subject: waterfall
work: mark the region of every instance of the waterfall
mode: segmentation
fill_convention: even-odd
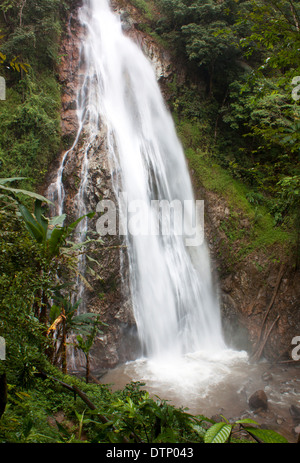
[[[113,13],[107,0],[86,0],[79,12],[79,18],[87,33],[82,45],[82,54],[85,65],[85,77],[78,96],[79,131],[73,146],[63,157],[56,181],[51,186],[48,193],[59,199],[59,213],[63,211],[64,192],[63,183],[63,172],[68,153],[74,149],[83,128],[85,135],[85,152],[78,198],[80,213],[85,212],[86,208],[84,197],[88,168],[88,150],[94,139],[99,135],[101,127],[105,126],[115,197],[119,199],[118,208],[120,220],[119,233],[123,234],[128,255],[131,300],[140,341],[144,356],[150,359],[175,359],[198,352],[219,352],[226,347],[223,339],[219,304],[216,290],[213,286],[210,259],[207,245],[203,237],[203,223],[198,221],[199,202],[195,200],[183,149],[177,136],[175,126],[170,113],[164,101],[151,63],[136,43],[124,34],[119,16]]]
[[[131,217],[131,231],[125,234],[129,263],[131,297],[140,340],[147,357],[158,357],[164,355],[176,356],[205,349],[216,350],[224,347],[218,300],[212,284],[211,272],[208,249],[204,240],[196,245],[188,245],[186,230],[195,230],[191,223],[197,219],[195,201],[183,150],[177,136],[172,118],[164,102],[151,64],[136,43],[124,35],[119,17],[111,11],[108,0],[90,0],[81,9],[80,18],[87,30],[84,51],[90,83],[87,111],[91,114],[89,124],[94,135],[101,124],[105,124],[107,131],[107,140],[113,172],[118,172],[118,180],[115,184],[116,198],[126,194],[126,211],[122,200],[118,205],[121,217],[125,216],[129,208],[141,205],[139,218]],[[178,234],[176,227],[169,227],[169,234],[150,232],[151,226],[160,223],[155,215],[159,211],[151,206],[162,202],[168,206],[177,204],[184,216],[183,221],[189,225]],[[147,232],[140,232],[146,222],[149,226]]]

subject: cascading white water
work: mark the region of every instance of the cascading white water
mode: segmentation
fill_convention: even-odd
[[[246,353],[228,349],[223,341],[218,300],[212,284],[209,256],[205,242],[198,246],[186,246],[186,235],[175,234],[139,234],[134,228],[125,236],[128,252],[132,301],[139,334],[147,359],[140,359],[110,373],[105,382],[123,387],[129,379],[146,381],[148,390],[157,395],[166,394],[169,399],[193,409],[193,413],[216,414],[230,405],[230,416],[242,413],[246,406],[246,395],[253,391],[252,386],[264,388],[262,370],[256,371],[256,367],[248,364]],[[84,128],[83,157],[80,186],[77,198],[79,217],[89,210],[85,201],[85,191],[89,166],[88,152],[103,125],[107,127],[107,143],[110,152],[113,178],[118,178],[114,186],[117,198],[120,192],[126,193],[128,205],[137,200],[146,206],[142,220],[152,220],[156,225],[155,212],[150,207],[151,200],[166,200],[168,204],[177,199],[181,205],[186,201],[195,202],[182,148],[178,140],[172,119],[164,103],[151,65],[136,44],[123,35],[119,17],[111,12],[107,0],[86,0],[80,11],[80,18],[87,32],[82,51],[85,65],[85,76],[77,98],[78,108],[79,130],[73,146],[64,156],[55,181],[49,188],[49,195],[58,205],[57,213],[62,214],[64,207],[63,173],[68,156],[72,154]],[[274,402],[282,401],[281,382],[280,391]],[[84,236],[86,223],[82,222],[83,227],[80,231]],[[289,402],[283,408],[288,411]]]
[[[90,129],[95,133],[101,124],[107,125],[108,141],[113,170],[119,172],[119,182],[115,185],[117,198],[120,192],[126,193],[127,205],[138,201],[143,204],[143,215],[136,227],[147,221],[155,221],[151,200],[165,200],[169,205],[176,199],[181,205],[195,203],[191,183],[182,148],[177,136],[171,116],[165,105],[151,64],[136,44],[123,34],[119,17],[112,12],[108,0],[92,0],[86,2],[81,10],[80,17],[87,30],[84,48],[90,84],[87,110],[94,116],[89,119]],[[126,236],[130,270],[131,295],[139,335],[146,357],[178,356],[201,350],[218,350],[224,347],[218,301],[212,286],[209,256],[205,242],[198,246],[186,246],[186,236],[173,232],[165,234],[159,233],[138,233],[139,228],[133,229]],[[185,220],[192,219],[184,209]]]
[[[49,187],[48,194],[58,205],[56,212],[60,214],[64,211],[65,192],[63,182],[63,174],[69,157],[76,155],[76,145],[80,139],[82,147],[81,181],[77,196],[77,217],[85,214],[89,208],[85,201],[89,167],[89,152],[96,148],[95,140],[105,133],[110,160],[116,198],[121,198],[119,205],[120,217],[126,217],[128,221],[121,224],[127,249],[131,298],[143,355],[133,366],[135,373],[130,373],[134,380],[158,378],[173,384],[176,378],[181,381],[181,386],[196,384],[219,379],[228,373],[228,366],[238,358],[244,359],[245,355],[227,349],[223,339],[218,298],[213,288],[209,255],[205,240],[196,246],[190,235],[199,229],[202,238],[202,224],[196,229],[194,222],[198,225],[191,182],[182,147],[178,139],[172,118],[163,100],[152,65],[137,44],[123,34],[119,16],[111,11],[108,0],[86,0],[79,12],[79,19],[86,32],[81,51],[84,74],[77,98],[78,130],[76,139],[71,149],[64,154],[56,179]],[[167,227],[167,232],[161,233],[165,216],[154,207],[152,202],[170,206],[179,204],[183,218],[183,228]],[[86,222],[82,221],[79,232],[83,240],[86,232]],[[79,281],[77,295],[81,296],[84,290]],[[142,204],[138,215],[132,205]],[[76,368],[76,358],[72,354],[71,365]],[[79,271],[85,266],[83,259],[79,264]],[[83,303],[80,311],[86,311]]]

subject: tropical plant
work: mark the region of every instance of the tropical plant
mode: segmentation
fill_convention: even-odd
[[[67,344],[79,349],[84,353],[86,360],[86,382],[88,382],[89,374],[89,352],[94,342],[96,336],[100,330],[100,326],[104,326],[97,314],[91,313],[78,313],[78,309],[82,301],[81,299],[73,303],[71,294],[64,295],[56,289],[53,296],[53,303],[50,310],[49,319],[51,324],[47,331],[47,336],[53,340],[53,347],[51,350],[51,360],[54,365],[61,365],[63,373],[67,373]],[[76,336],[76,342],[70,340]]]
[[[85,217],[92,218],[95,213],[89,213],[81,217],[69,225],[63,226],[67,215],[63,214],[49,219],[45,217],[41,199],[37,199],[35,202],[34,214],[32,214],[24,204],[19,204],[19,208],[27,229],[32,237],[40,244],[41,243],[45,258],[49,261],[59,254],[62,246],[77,226]]]
[[[23,71],[26,73],[28,72],[28,68],[30,68],[29,64],[19,60],[17,56],[13,56],[10,58],[5,54],[0,51],[0,65],[5,65],[13,70],[19,72]],[[5,38],[5,34],[0,36],[0,41]]]
[[[78,315],[75,320],[75,329],[78,328],[78,323],[80,324],[79,329],[80,333],[76,337],[76,341],[75,348],[76,348],[83,352],[86,360],[86,383],[90,382],[89,381],[90,371],[90,351],[98,334],[103,333],[100,330],[100,326],[107,326],[102,322],[100,321],[100,317],[95,314],[85,314],[84,313],[85,317]],[[90,319],[86,319],[85,315],[95,315]],[[85,322],[88,321],[88,323]]]
[[[180,409],[168,404],[167,401],[159,399],[153,400],[150,396],[148,392],[139,390],[141,383],[131,383],[123,392],[122,396],[117,400],[112,402],[109,411],[109,416],[115,427],[115,431],[108,433],[108,437],[111,443],[124,442],[124,437],[129,441],[137,443],[182,442],[189,437],[193,436],[195,442],[202,440],[201,436],[194,432],[194,425],[198,422],[197,418]]]
[[[59,295],[55,291],[55,299],[50,309],[49,318],[51,324],[47,331],[47,335],[49,339],[52,339],[53,345],[51,351],[51,362],[55,365],[61,365],[63,373],[67,373],[67,338],[70,333],[73,320],[81,300],[77,301],[76,303],[72,304],[70,295],[69,298]]]
[[[239,432],[241,427],[245,431],[257,442],[274,443],[288,443],[287,439],[273,430],[265,429],[258,427],[258,423],[251,419],[244,419],[238,420],[231,424],[227,419],[223,417],[224,421],[218,422],[212,425],[206,432],[204,436],[204,443],[223,443],[230,442],[234,432],[235,428],[238,427]]]
[[[31,198],[35,198],[36,200],[41,201],[48,203],[52,203],[48,199],[43,196],[31,191],[13,187],[7,186],[7,184],[18,181],[24,180],[26,178],[22,177],[15,177],[13,178],[0,178],[0,189],[5,191],[2,191],[2,196],[4,195],[14,201],[18,201],[17,198],[19,195],[23,195],[27,196]]]
[[[43,350],[55,363],[59,357],[64,371],[66,371],[66,341],[68,333],[73,330],[78,332],[92,322],[93,314],[75,315],[81,301],[74,303],[64,295],[60,293],[69,284],[67,279],[63,285],[60,279],[62,275],[69,277],[73,270],[77,271],[77,254],[82,251],[80,245],[67,241],[82,219],[86,217],[93,217],[93,213],[83,216],[71,224],[63,225],[66,218],[65,214],[49,219],[45,216],[43,203],[49,203],[47,198],[32,192],[10,186],[12,182],[24,180],[19,178],[0,179],[1,203],[0,218],[2,222],[7,221],[1,232],[1,248],[7,259],[1,260],[0,265],[3,269],[1,280],[3,287],[3,294],[2,301],[4,306],[12,303],[14,307],[10,314],[4,315],[0,321],[0,329],[4,318],[10,327],[15,316],[19,317],[19,327],[31,325],[28,332],[36,347],[29,348],[27,344],[17,346],[12,342],[13,346],[17,348],[16,357],[21,356],[23,360],[20,365],[19,377],[23,383],[30,381],[32,362],[36,356],[37,345],[43,345]],[[35,198],[34,212],[20,200],[25,196],[29,198]],[[50,342],[56,342],[55,356]],[[49,335],[57,330],[57,337]],[[49,316],[51,326],[47,325]],[[24,288],[24,277],[27,282]],[[23,298],[18,294],[23,292]],[[44,336],[48,330],[48,336]],[[8,343],[10,348],[10,339]]]
[[[87,214],[81,217],[69,225],[64,226],[64,222],[66,218],[65,214],[49,219],[45,217],[41,199],[36,199],[35,204],[34,213],[32,214],[24,204],[19,204],[19,209],[28,231],[31,236],[41,247],[42,253],[46,267],[40,271],[45,272],[49,271],[49,266],[54,259],[63,259],[64,255],[63,247],[65,244],[66,240],[71,234],[79,223],[86,217],[93,218],[94,213]],[[40,320],[46,323],[47,295],[45,291],[42,291],[40,295]]]
[[[46,275],[40,270],[44,268],[44,262],[41,256],[39,246],[31,240],[23,222],[17,214],[17,204],[8,197],[5,190],[6,195],[1,195],[0,202],[1,206],[0,213],[0,336],[5,337],[7,353],[6,361],[0,363],[9,376],[9,381],[18,381],[25,387],[32,380],[33,365],[42,364],[45,359],[44,354],[47,342],[44,335],[45,327],[35,315],[34,311],[41,288],[51,287],[55,273],[52,267]]]

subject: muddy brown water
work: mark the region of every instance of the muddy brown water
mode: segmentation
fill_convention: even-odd
[[[266,362],[251,364],[243,354],[237,356],[228,354],[225,360],[220,357],[206,358],[200,355],[189,356],[182,361],[172,361],[172,359],[158,362],[142,359],[122,365],[107,372],[101,379],[101,383],[108,384],[112,391],[121,389],[131,381],[138,381],[144,384],[141,389],[147,390],[152,397],[168,400],[170,404],[188,409],[188,412],[194,415],[201,414],[210,418],[221,414],[231,421],[241,418],[252,418],[263,427],[277,431],[292,443],[297,442],[298,432],[294,429],[300,425],[300,417],[295,418],[291,412],[291,406],[300,407],[300,363],[272,365]],[[251,395],[258,390],[264,390],[268,399],[268,411],[254,411],[250,409],[248,402]]]

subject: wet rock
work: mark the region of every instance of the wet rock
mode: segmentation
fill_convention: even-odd
[[[259,410],[267,410],[268,408],[268,400],[266,395],[264,391],[263,390],[259,390],[255,392],[254,392],[249,399],[249,405],[251,409],[256,411]]]
[[[229,275],[222,283],[221,289],[226,293],[230,293],[231,292],[233,288],[232,275]]]
[[[61,116],[61,124],[62,136],[71,134],[71,135],[75,136],[78,129],[78,123],[76,110],[72,110],[70,109],[65,111],[64,111]]]
[[[128,32],[133,26],[134,25],[134,21],[131,17],[128,11],[122,9],[121,11],[120,9],[120,17],[122,28],[124,32]]]
[[[216,414],[212,416],[211,415],[211,420],[212,420],[216,422],[223,422],[224,420],[223,416],[221,415],[223,414]],[[223,409],[222,410],[221,408],[220,413],[222,413]]]
[[[262,375],[262,379],[267,382],[272,380],[273,378],[272,374],[270,372],[266,372]]]
[[[291,405],[289,410],[291,415],[295,421],[298,421],[300,425],[300,407],[294,406],[296,405]]]

